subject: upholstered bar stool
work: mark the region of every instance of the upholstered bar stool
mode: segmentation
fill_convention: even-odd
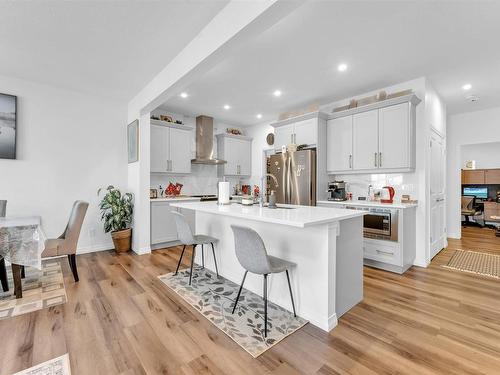
[[[248,272],[263,275],[264,322],[264,336],[267,337],[267,278],[268,274],[286,272],[294,317],[296,314],[288,270],[296,264],[276,257],[268,255],[262,239],[256,231],[250,228],[234,225],[230,225],[233,231],[235,243],[235,250],[238,261],[245,270],[244,276],[235,301],[232,312],[234,314],[246,277]]]
[[[185,216],[175,211],[171,211],[174,217],[180,242],[183,244],[183,249],[174,275],[177,275],[185,250],[186,246],[192,246],[192,254],[189,280],[189,284],[191,286],[194,263],[197,245],[201,245],[202,253],[202,266],[204,269],[204,245],[210,244],[212,248],[212,252],[217,276],[218,278],[218,270],[214,247],[214,243],[218,241],[216,238],[206,235],[199,234],[194,236]]]

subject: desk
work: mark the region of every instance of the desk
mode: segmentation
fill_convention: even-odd
[[[12,264],[14,287],[16,298],[22,298],[21,266],[25,266],[34,267],[41,270],[41,255],[44,248],[45,236],[41,227],[41,218],[37,216],[31,217],[10,217],[0,218],[0,255]]]

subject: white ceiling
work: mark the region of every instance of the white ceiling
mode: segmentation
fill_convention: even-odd
[[[152,79],[226,4],[228,0],[154,1],[54,1],[0,1],[0,75],[11,76],[84,92],[113,97],[124,100],[130,99]]]
[[[447,103],[449,113],[465,112],[500,105],[500,51],[498,47],[500,2],[484,1],[401,1],[315,1],[304,5],[251,42],[243,46],[202,78],[184,89],[190,96],[186,99],[175,96],[163,106],[174,111],[193,115],[206,114],[227,122],[242,125],[250,125],[273,119],[281,112],[304,106],[312,102],[323,104],[426,75]],[[339,73],[336,68],[341,61],[350,65],[346,73]],[[465,100],[465,95],[476,94],[480,97],[480,102],[472,103]],[[465,83],[471,83],[474,88],[465,94],[460,87]],[[271,92],[279,88],[284,94],[276,99]],[[222,109],[224,104],[232,105],[229,111]],[[255,117],[258,112],[264,115],[260,120]]]

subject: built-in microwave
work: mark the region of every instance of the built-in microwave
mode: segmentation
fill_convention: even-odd
[[[393,241],[398,241],[398,212],[396,209],[376,208],[347,206],[346,208],[368,211],[363,218],[363,233],[365,238],[372,238]]]

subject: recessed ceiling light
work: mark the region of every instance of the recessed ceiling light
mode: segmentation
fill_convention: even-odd
[[[274,96],[279,97],[283,94],[282,93],[280,90],[275,90],[273,93]]]
[[[343,72],[347,70],[347,64],[343,63],[342,63],[340,64],[339,64],[337,68],[339,70],[337,71]]]
[[[189,97],[187,96],[189,95],[185,92],[182,92],[180,95],[180,97],[185,98]]]
[[[257,119],[261,119],[262,118],[262,114],[258,114],[256,115]]]
[[[231,108],[230,105],[227,104],[222,107],[226,110],[229,110]]]
[[[472,87],[472,85],[468,83],[466,85],[465,83],[462,87],[463,90],[466,91],[471,89]]]

